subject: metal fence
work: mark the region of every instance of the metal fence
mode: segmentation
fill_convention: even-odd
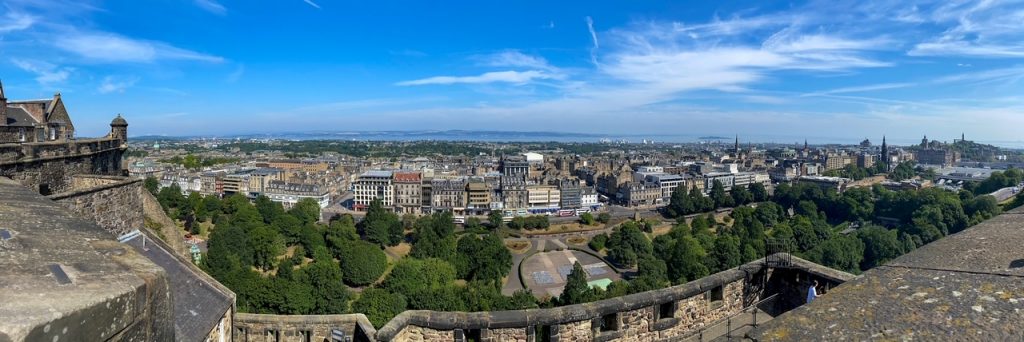
[[[727,340],[731,340],[735,338],[742,339],[746,333],[774,317],[767,312],[774,312],[774,307],[780,298],[779,294],[775,294],[744,308],[738,313],[708,325],[700,329],[684,341],[709,341],[720,338],[724,336]]]
[[[791,243],[788,241],[779,239],[769,238],[765,240],[765,265],[769,267],[788,267],[792,265],[791,248]]]

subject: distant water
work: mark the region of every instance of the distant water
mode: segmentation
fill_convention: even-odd
[[[542,132],[484,131],[451,130],[447,131],[381,131],[359,132],[318,132],[234,135],[219,138],[314,140],[405,141],[425,140],[446,141],[526,142],[577,142],[624,141],[630,143],[654,142],[659,143],[685,143],[710,142],[733,143],[736,139],[734,135],[716,133],[712,134],[618,134]],[[739,135],[740,144],[759,143],[791,144],[795,146],[802,146],[805,140],[811,145],[832,144],[854,145],[860,143],[863,138],[854,138],[816,135],[804,136],[777,134]],[[1024,148],[1024,141],[995,141],[977,140],[978,143],[988,144],[1008,148]],[[902,146],[920,144],[920,139],[887,138],[888,143]],[[868,137],[874,145],[881,145],[881,137]]]

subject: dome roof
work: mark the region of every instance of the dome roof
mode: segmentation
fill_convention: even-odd
[[[111,125],[112,126],[127,126],[128,124],[126,120],[119,114],[118,115],[118,116],[112,120]]]

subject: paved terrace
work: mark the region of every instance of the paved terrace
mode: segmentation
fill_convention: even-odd
[[[776,318],[747,336],[753,339],[770,341],[843,340],[920,340],[924,341],[977,340],[983,341],[1024,340],[1024,241],[1024,208],[1017,208],[964,231],[931,243],[886,264],[866,272],[861,276],[836,288],[817,300]]]

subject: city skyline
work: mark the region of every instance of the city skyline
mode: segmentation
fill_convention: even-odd
[[[121,111],[132,124],[133,135],[221,135],[315,130],[352,131],[443,129],[538,131],[633,135],[826,136],[854,143],[866,136],[874,141],[885,134],[893,141],[912,141],[924,135],[950,141],[965,131],[971,140],[1019,142],[1014,129],[1024,123],[1020,81],[1024,77],[1021,8],[1012,2],[778,3],[760,6],[656,3],[606,5],[581,3],[495,5],[472,3],[436,8],[423,4],[379,5],[295,0],[261,4],[201,0],[146,3],[5,1],[0,28],[0,78],[11,99],[46,98],[59,90],[83,124],[77,129],[81,136],[101,135],[104,121]]]

